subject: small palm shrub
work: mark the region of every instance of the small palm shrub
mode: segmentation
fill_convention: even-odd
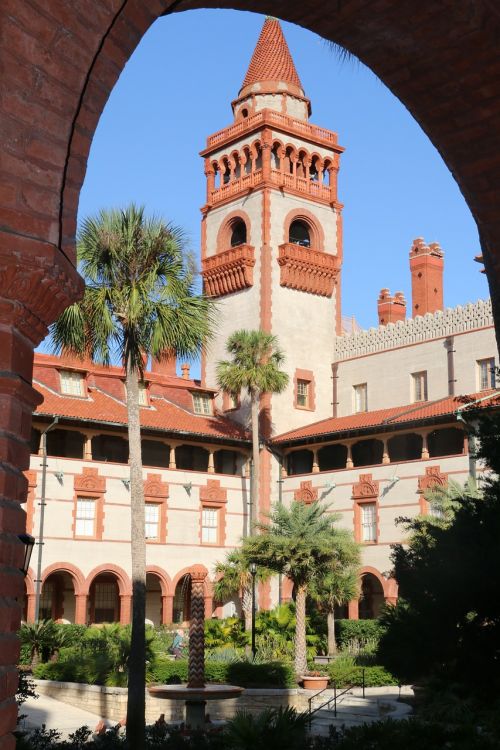
[[[205,621],[205,644],[208,649],[214,649],[219,647],[228,646],[239,648],[246,646],[249,641],[249,635],[245,632],[242,620],[236,617],[229,617],[222,619],[209,619]]]

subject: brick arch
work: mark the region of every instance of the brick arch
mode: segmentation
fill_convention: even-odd
[[[175,590],[180,580],[186,575],[190,574],[194,570],[195,566],[191,565],[180,570],[174,577],[172,581],[172,591],[175,595]],[[204,584],[205,597],[209,596],[211,595],[212,585],[209,580],[208,571],[205,566],[201,565],[200,567],[206,571],[207,575],[205,579]]]
[[[83,593],[85,589],[85,577],[79,569],[71,563],[63,562],[58,562],[52,564],[45,569],[42,574],[42,586],[50,575],[57,573],[68,573],[71,577],[73,581],[74,591],[75,595]]]
[[[35,596],[35,584],[34,586],[35,574],[34,572],[30,567],[25,578],[26,594],[29,596]]]
[[[359,572],[360,579],[366,574],[371,574],[378,580],[381,585],[385,599],[393,600],[392,599],[397,597],[397,582],[393,579],[386,579],[374,566],[363,566]]]
[[[312,212],[305,208],[301,207],[290,210],[285,217],[283,228],[283,242],[288,244],[289,238],[289,229],[293,221],[298,220],[304,221],[309,226],[311,237],[311,249],[324,251],[324,232],[320,220]]]
[[[218,230],[216,244],[217,252],[223,252],[229,249],[232,228],[236,220],[240,219],[245,223],[247,239],[247,244],[250,244],[251,221],[248,213],[243,210],[237,209],[226,215]]]
[[[115,575],[117,579],[118,587],[120,596],[132,596],[132,586],[130,578],[122,568],[116,565],[109,563],[111,564],[103,564],[96,567],[89,573],[85,581],[84,590],[81,592],[88,595],[90,590],[91,585],[96,577],[102,574],[109,573]]]
[[[154,565],[148,565],[146,569],[146,573],[156,575],[159,579],[161,588],[161,592],[163,596],[174,596],[175,589],[169,576],[163,569],[158,566]]]

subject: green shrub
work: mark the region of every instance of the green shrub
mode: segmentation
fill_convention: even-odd
[[[222,619],[209,619],[205,621],[205,646],[210,649],[229,645],[235,647],[242,647],[248,644],[249,636],[244,629],[244,624],[242,620],[236,617],[230,617]]]
[[[207,661],[205,665],[205,677],[207,682],[224,683],[238,685],[242,687],[257,688],[283,688],[296,686],[293,671],[290,666],[279,662],[263,663],[254,663],[246,661],[239,661],[231,663]],[[188,678],[188,660],[158,660],[150,670],[149,679],[154,682],[165,684],[186,682]]]
[[[338,619],[335,624],[337,643],[342,648],[348,648],[350,643],[357,641],[362,648],[368,643],[373,642],[378,643],[382,633],[382,628],[378,620],[368,619],[370,620],[360,620]]]
[[[363,682],[363,669],[364,671],[365,687],[375,687],[391,685],[398,685],[398,680],[383,667],[378,665],[364,667],[355,663],[355,660],[340,659],[329,665],[328,672],[331,680],[336,682],[337,687],[346,687],[349,685],[361,686]]]

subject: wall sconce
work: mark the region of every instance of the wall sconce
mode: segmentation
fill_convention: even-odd
[[[130,491],[130,479],[121,478],[121,480],[123,484],[128,491]]]
[[[23,573],[26,578],[29,568],[32,553],[35,542],[35,537],[25,533],[18,535],[18,538],[24,546],[24,554],[23,563],[20,569]]]
[[[393,476],[393,477],[386,481],[390,482],[389,483],[387,486],[387,490],[391,489],[396,483],[400,481],[400,478],[396,475]]]
[[[60,471],[56,472],[54,472],[54,475],[60,484],[60,485],[64,485],[63,484],[64,473]]]
[[[186,492],[188,496],[191,496],[192,484],[191,482],[187,483],[182,485]]]
[[[335,482],[326,482],[325,485],[326,489],[330,490],[335,488],[337,486]]]

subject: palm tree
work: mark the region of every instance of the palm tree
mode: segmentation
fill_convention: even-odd
[[[335,562],[338,556],[336,545],[337,530],[334,525],[339,518],[338,514],[328,513],[328,507],[315,502],[308,505],[301,502],[293,501],[288,509],[279,503],[273,507],[267,523],[260,523],[255,526],[261,533],[243,539],[242,553],[248,561],[285,575],[293,582],[295,589],[296,617],[295,642],[295,671],[299,675],[307,670],[306,632],[306,600],[309,584],[316,578],[324,574]]]
[[[195,293],[193,264],[186,258],[182,231],[159,219],[145,216],[144,208],[132,205],[123,210],[101,211],[98,215],[85,219],[77,238],[77,257],[86,285],[83,299],[67,308],[51,329],[54,352],[86,357],[108,366],[114,358],[122,362],[125,370],[130,468],[131,520],[131,554],[133,590],[132,626],[127,715],[127,734],[130,746],[141,749],[144,745],[145,707],[145,632],[146,554],[144,528],[145,524],[139,406],[139,384],[143,378],[145,362],[150,354],[160,360],[175,353],[180,356],[195,356],[211,333],[213,321],[212,306],[209,300]]]
[[[249,563],[242,554],[240,550],[232,550],[227,555],[224,561],[218,561],[215,566],[215,572],[217,579],[214,585],[214,595],[216,600],[221,602],[235,594],[239,594],[241,598],[241,604],[245,621],[245,630],[249,631],[251,627],[252,609],[252,577],[249,568]],[[271,573],[263,568],[259,568],[256,575],[257,579],[264,582]]]
[[[280,368],[284,361],[284,356],[278,346],[278,342],[276,337],[262,330],[237,330],[229,338],[225,347],[232,357],[231,361],[219,361],[216,370],[218,384],[223,391],[235,397],[239,396],[243,388],[247,391],[251,406],[251,415],[253,474],[251,488],[249,523],[250,533],[252,533],[256,512],[260,473],[259,430],[259,411],[260,397],[267,393],[282,393],[287,386],[289,378]]]
[[[343,529],[335,529],[336,560],[312,581],[309,592],[311,597],[327,614],[327,633],[328,655],[334,655],[337,651],[337,645],[335,635],[335,607],[344,605],[358,596],[359,586],[360,545],[354,541],[352,533]]]

